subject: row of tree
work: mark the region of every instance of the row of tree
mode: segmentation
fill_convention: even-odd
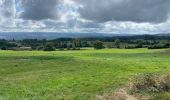
[[[160,37],[153,37],[149,36],[149,38],[144,36],[139,38],[140,37],[134,37],[128,36],[130,37],[125,37],[121,36],[123,37],[115,37],[109,38],[111,37],[105,38],[107,37],[101,38],[81,38],[77,39],[71,38],[63,38],[51,40],[41,39],[43,40],[36,39],[13,40],[7,40],[1,39],[0,42],[0,48],[4,50],[8,49],[12,50],[11,49],[23,47],[31,47],[33,51],[34,50],[40,50],[49,51],[53,51],[57,49],[62,50],[66,49],[69,50],[79,50],[84,47],[94,47],[95,49],[112,48],[124,48],[128,49],[141,48],[156,49],[165,48],[169,48],[170,46],[170,36],[169,38],[165,37],[166,38]]]

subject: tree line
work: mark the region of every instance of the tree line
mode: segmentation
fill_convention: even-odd
[[[154,49],[169,48],[170,46],[170,36],[162,36],[146,35],[143,35],[139,36],[122,36],[112,37],[94,38],[61,38],[52,40],[42,39],[33,39],[15,40],[16,39],[10,40],[0,39],[0,48],[3,50],[17,50],[22,47],[29,47],[33,50],[37,50],[52,51],[57,50],[55,49],[62,50],[79,50],[82,48],[89,47],[93,47],[94,49],[113,48],[123,48],[128,49],[143,48]]]

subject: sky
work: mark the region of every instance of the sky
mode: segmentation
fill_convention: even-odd
[[[0,0],[0,32],[53,32],[68,33],[72,32],[79,33],[101,33],[122,34],[126,34],[124,33],[133,34],[149,34],[166,33],[170,33],[170,0]]]

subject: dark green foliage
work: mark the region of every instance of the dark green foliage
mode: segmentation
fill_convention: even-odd
[[[149,46],[148,49],[158,49],[169,48],[169,46],[165,44],[156,44],[158,45]]]
[[[170,36],[162,36],[146,35],[142,35],[140,36],[119,36],[111,37],[93,38],[61,38],[52,40],[40,39],[33,39],[15,40],[10,40],[0,39],[0,48],[5,47],[6,47],[7,50],[19,49],[19,47],[30,47],[34,50],[43,50],[46,45],[46,44],[51,43],[53,47],[54,48],[58,49],[71,50],[80,50],[81,48],[90,47],[94,47],[94,45],[96,41],[100,41],[99,45],[101,44],[104,46],[99,47],[99,49],[101,49],[105,47],[110,48],[123,48],[130,49],[141,48],[156,49],[169,48],[170,46]],[[98,46],[97,47],[96,49],[98,49]]]
[[[6,47],[2,47],[1,50],[7,50],[7,48]]]
[[[170,43],[165,43],[165,47],[170,47]]]
[[[115,43],[116,48],[120,48],[120,41],[121,40],[117,39],[116,38]]]
[[[44,51],[55,51],[55,47],[51,44],[47,44],[46,46],[45,44]]]
[[[39,50],[43,50],[45,48],[42,46],[40,46],[35,49]]]
[[[100,41],[96,41],[94,44],[94,48],[97,49],[101,49],[106,48],[102,45],[104,44]]]
[[[137,43],[136,48],[142,48],[144,43],[144,40],[137,40]]]
[[[9,41],[2,39],[0,41],[0,48],[5,49],[5,50],[9,48],[16,47],[18,46],[16,42],[12,41]]]

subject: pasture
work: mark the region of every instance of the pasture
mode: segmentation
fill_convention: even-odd
[[[78,51],[55,51],[51,52],[37,51],[0,51],[0,100],[95,100],[95,96],[104,93],[108,93],[127,84],[130,78],[136,75],[144,73],[167,73],[170,69],[170,52],[162,52],[165,50],[159,50],[137,49],[106,49],[100,50],[86,49]],[[162,95],[169,95],[169,93],[161,94]]]

